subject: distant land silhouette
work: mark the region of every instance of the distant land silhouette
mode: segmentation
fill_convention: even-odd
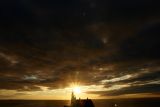
[[[69,106],[63,106],[66,107],[95,107],[92,101],[92,100],[87,98],[86,100],[84,99],[79,99],[81,98],[77,99],[76,100],[76,95],[75,97],[74,92],[72,92],[71,97],[71,105]]]

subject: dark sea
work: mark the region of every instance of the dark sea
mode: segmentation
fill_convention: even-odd
[[[146,99],[118,99],[114,100],[116,99],[108,100],[93,100],[95,107],[160,107],[160,98],[148,98]],[[0,107],[64,107],[64,105],[69,105],[70,103],[70,101],[68,100],[0,100]]]

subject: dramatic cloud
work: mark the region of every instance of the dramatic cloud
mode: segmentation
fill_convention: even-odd
[[[44,86],[48,90],[53,90],[64,89],[70,86],[71,82],[78,82],[87,89],[86,93],[97,94],[103,96],[111,96],[142,93],[156,93],[160,92],[159,84],[160,86],[160,53],[159,49],[160,45],[160,21],[159,6],[156,1],[131,0],[131,1],[124,0],[118,1],[120,0],[75,0],[77,1],[69,0],[70,1],[62,0],[23,0],[21,1],[17,0],[13,1],[7,0],[0,3],[2,9],[1,12],[0,23],[1,21],[0,30],[0,90],[19,91],[21,95],[27,92],[37,92],[44,91]],[[90,86],[96,90],[86,88],[85,86]],[[12,96],[19,96],[16,91]],[[7,95],[0,95],[0,98],[2,98]]]

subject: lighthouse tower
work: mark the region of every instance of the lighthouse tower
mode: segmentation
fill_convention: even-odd
[[[72,90],[71,99],[71,107],[75,107],[76,101],[76,96],[75,96],[73,91]]]
[[[63,106],[66,107],[95,107],[92,101],[92,100],[87,98],[86,100],[84,99],[76,99],[76,96],[75,96],[73,91],[72,90],[71,97],[71,105],[69,106]]]

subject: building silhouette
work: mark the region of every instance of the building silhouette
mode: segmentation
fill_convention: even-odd
[[[76,95],[75,97],[74,92],[72,92],[71,97],[71,105],[69,106],[63,106],[66,107],[95,107],[92,101],[93,100],[86,98],[88,99],[79,99],[81,98],[77,99],[76,100]]]

